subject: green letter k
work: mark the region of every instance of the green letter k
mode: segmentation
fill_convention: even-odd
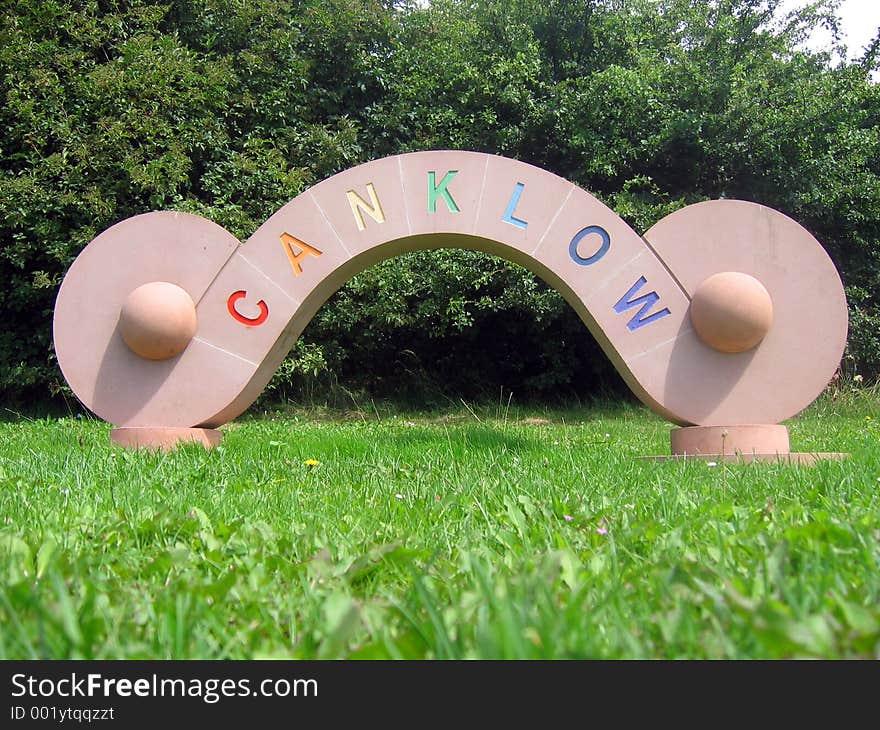
[[[428,210],[431,214],[436,212],[437,199],[442,196],[445,201],[450,212],[459,212],[459,208],[448,191],[447,186],[457,174],[458,170],[448,171],[438,185],[435,183],[435,171],[428,171]]]

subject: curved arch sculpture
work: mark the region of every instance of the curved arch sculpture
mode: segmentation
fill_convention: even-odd
[[[641,236],[591,194],[547,171],[504,157],[461,151],[434,151],[404,154],[363,164],[318,183],[279,210],[243,244],[219,225],[188,213],[155,212],[128,218],[98,235],[75,260],[59,289],[54,318],[55,348],[63,375],[80,400],[98,416],[118,426],[113,438],[129,445],[166,445],[181,439],[215,443],[220,434],[211,430],[241,414],[257,397],[318,308],[351,277],[380,260],[407,251],[456,246],[485,251],[525,266],[555,288],[573,307],[636,395],[654,411],[677,424],[705,427],[699,434],[727,438],[742,424],[763,424],[770,441],[751,430],[740,451],[756,453],[787,453],[787,431],[777,423],[800,412],[818,396],[838,368],[847,336],[847,309],[841,280],[823,248],[803,227],[777,211],[745,201],[715,200],[688,206],[664,218]],[[673,431],[673,452],[712,452],[703,442],[676,443]]]

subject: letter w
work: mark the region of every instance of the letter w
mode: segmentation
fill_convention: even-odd
[[[627,324],[628,330],[633,331],[671,314],[668,307],[645,316],[660,299],[659,295],[655,291],[636,297],[632,298],[646,283],[646,278],[642,275],[638,280],[614,306],[615,312],[620,313],[632,308],[641,307]]]

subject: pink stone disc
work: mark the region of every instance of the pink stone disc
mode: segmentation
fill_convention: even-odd
[[[740,272],[758,281],[772,300],[772,325],[756,345],[742,352],[724,352],[706,343],[690,322],[677,339],[650,355],[668,354],[668,367],[656,376],[664,378],[662,401],[672,412],[688,411],[691,424],[703,425],[758,423],[774,424],[796,415],[818,397],[840,364],[847,337],[848,313],[843,286],[835,266],[819,242],[802,226],[778,211],[747,201],[714,200],[688,206],[659,221],[643,235],[689,295],[694,298],[710,277],[721,272]]]
[[[146,358],[134,352],[123,339],[119,320],[129,296],[142,285],[163,282],[181,290],[191,303],[198,303],[221,269],[239,246],[238,240],[219,225],[193,215],[168,211],[144,214],[127,219],[102,232],[81,252],[67,273],[57,296],[53,323],[55,350],[63,375],[82,403],[103,419],[120,426],[195,426],[226,403],[233,391],[223,383],[242,378],[251,365],[200,340],[198,329],[179,354],[160,360]],[[170,328],[189,336],[186,314],[182,325]],[[179,296],[172,310],[186,310],[186,300]],[[205,318],[198,316],[198,328],[203,327]]]

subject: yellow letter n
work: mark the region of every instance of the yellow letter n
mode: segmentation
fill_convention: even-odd
[[[357,224],[358,230],[361,231],[365,230],[365,225],[363,216],[363,212],[365,212],[378,223],[385,223],[385,215],[376,194],[373,183],[368,183],[366,186],[367,192],[370,199],[370,204],[365,201],[353,190],[349,190],[346,194]]]
[[[320,256],[323,252],[285,232],[280,235],[280,242],[297,277],[303,273],[302,264],[302,260],[308,256]],[[300,250],[296,254],[294,251],[294,247]]]

